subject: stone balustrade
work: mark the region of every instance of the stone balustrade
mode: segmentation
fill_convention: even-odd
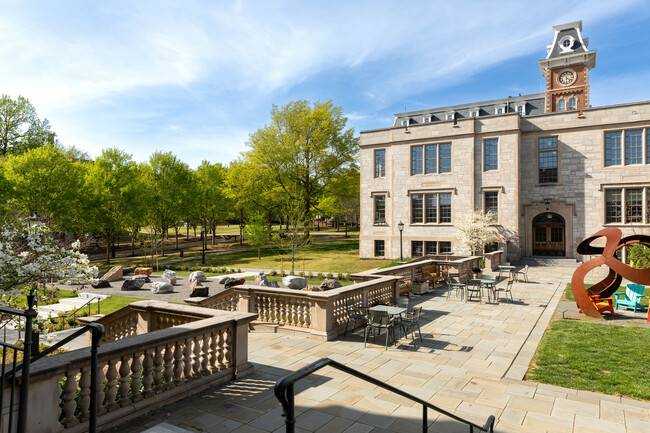
[[[255,285],[240,285],[206,298],[189,298],[184,301],[197,306],[212,308],[224,308],[229,311],[239,311],[257,314],[260,322],[280,325],[286,329],[304,332],[330,340],[343,333],[352,307],[367,307],[382,303],[393,303],[399,295],[399,276],[376,276],[372,279],[323,292],[264,287]]]
[[[97,382],[98,419],[97,424],[100,430],[109,428],[116,423],[140,416],[151,410],[198,392],[210,386],[229,381],[250,371],[247,354],[249,324],[256,318],[255,314],[225,311],[157,301],[140,301],[104,318],[112,341],[101,345],[98,354],[99,367]],[[32,365],[28,423],[27,430],[31,433],[46,433],[59,432],[74,433],[87,431],[90,400],[90,365],[89,348],[84,348],[41,359]],[[118,331],[123,324],[126,330]]]
[[[486,268],[490,269],[492,271],[497,271],[499,265],[503,264],[504,256],[504,250],[498,250],[493,252],[487,253],[484,255]]]

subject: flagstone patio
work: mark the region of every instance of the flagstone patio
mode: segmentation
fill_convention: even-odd
[[[116,430],[121,433],[142,432],[225,432],[240,433],[285,432],[280,407],[272,392],[276,379],[321,358],[329,357],[382,380],[481,425],[493,414],[497,419],[495,431],[499,432],[612,433],[650,432],[650,403],[619,397],[523,381],[527,368],[573,269],[541,267],[530,269],[530,283],[517,282],[513,291],[515,302],[495,304],[466,303],[438,294],[414,299],[425,309],[422,323],[423,343],[404,339],[384,352],[383,338],[365,348],[359,332],[336,341],[326,342],[302,334],[253,332],[249,337],[249,359],[256,365],[254,374],[223,387],[210,389],[196,396],[177,402]],[[394,433],[421,432],[422,408],[412,402],[330,368],[326,368],[299,383],[296,396],[297,432]],[[429,410],[430,432],[466,432],[468,427]]]

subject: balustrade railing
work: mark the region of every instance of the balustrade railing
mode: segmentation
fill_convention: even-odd
[[[248,313],[226,312],[155,301],[141,301],[131,304],[134,308],[127,314],[120,316],[120,320],[129,315],[139,314],[140,322],[136,322],[136,335],[103,344],[98,352],[96,373],[98,426],[139,416],[153,409],[200,391],[209,386],[231,380],[237,375],[245,374],[250,368],[247,358],[247,335],[249,324],[257,316]],[[33,366],[31,371],[30,416],[28,432],[37,433],[57,431],[72,433],[85,431],[85,422],[89,418],[91,374],[90,360],[85,350],[80,349],[45,358]],[[167,315],[194,319],[175,326],[148,332],[147,322],[157,315],[161,317]],[[162,322],[155,318],[157,327]],[[144,316],[142,312],[148,312],[150,317]],[[164,323],[176,323],[172,320]]]

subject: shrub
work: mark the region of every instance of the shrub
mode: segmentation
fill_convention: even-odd
[[[333,277],[333,275],[330,271],[328,274],[327,272],[327,277],[328,279],[332,279]]]
[[[628,250],[628,255],[631,265],[635,268],[639,269],[646,268],[650,267],[650,248],[647,247],[641,244],[633,244]]]
[[[322,272],[319,272],[317,275],[318,278],[320,279],[324,279],[325,276],[324,275]]]
[[[271,276],[273,276],[277,275],[277,271],[276,270],[272,270],[270,273]]]

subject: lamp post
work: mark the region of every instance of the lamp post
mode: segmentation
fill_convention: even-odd
[[[403,262],[403,236],[404,224],[401,220],[398,224],[399,234],[400,232],[400,262]]]
[[[205,222],[203,222],[201,230],[201,234],[202,252],[202,265],[206,265],[206,259],[205,261],[206,255],[206,226]]]

